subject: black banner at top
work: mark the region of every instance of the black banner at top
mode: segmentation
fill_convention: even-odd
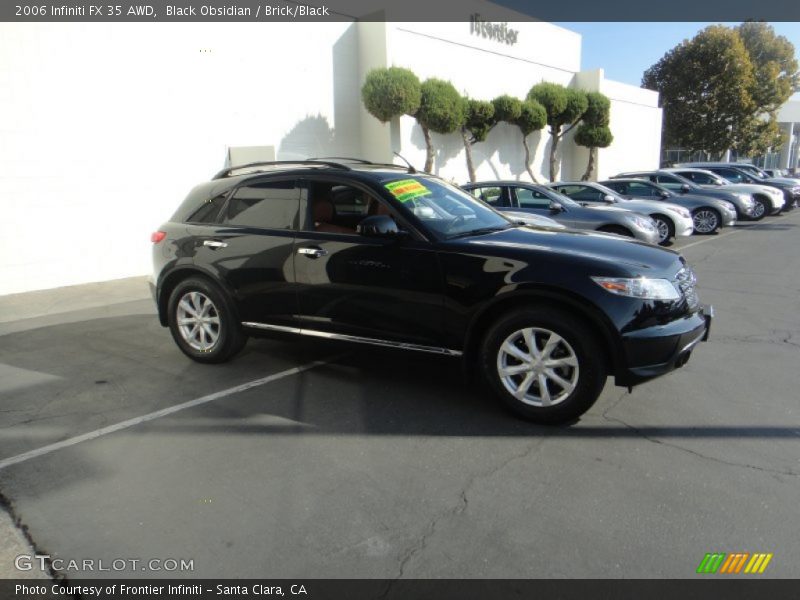
[[[343,21],[446,22],[469,21],[476,12],[489,21],[508,22],[531,20],[550,21],[634,21],[642,22],[674,21],[710,21],[739,22],[747,20],[782,21],[800,21],[800,3],[783,0],[672,0],[668,2],[650,2],[639,0],[572,0],[568,3],[539,0],[499,0],[495,3],[478,0],[439,1],[429,0],[144,0],[140,2],[125,0],[3,0],[0,4],[0,22],[253,22],[292,21],[309,22]]]

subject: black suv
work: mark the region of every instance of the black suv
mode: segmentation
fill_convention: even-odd
[[[551,423],[573,420],[587,410],[599,396],[608,375],[614,375],[617,385],[632,386],[684,365],[695,345],[708,337],[712,311],[698,302],[694,274],[679,254],[640,242],[592,232],[541,230],[518,225],[468,194],[434,176],[399,167],[349,159],[261,163],[226,170],[192,190],[172,218],[153,234],[154,277],[151,282],[161,324],[168,327],[181,350],[195,361],[214,363],[228,360],[243,348],[248,335],[284,332],[461,357],[477,367],[492,390],[514,413],[534,421]]]

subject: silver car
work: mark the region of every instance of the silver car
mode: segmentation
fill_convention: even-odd
[[[561,182],[546,184],[551,188],[571,198],[584,206],[615,206],[649,215],[656,224],[659,234],[659,245],[667,245],[676,237],[684,237],[692,235],[694,228],[692,216],[688,209],[674,203],[640,199],[626,199],[609,188],[597,183],[581,181],[579,182]]]
[[[741,183],[734,184],[720,175],[705,169],[684,167],[686,168],[671,168],[663,170],[675,173],[704,188],[716,188],[728,191],[738,191],[752,195],[755,205],[751,218],[758,221],[767,215],[780,213],[785,203],[784,194],[780,189],[764,185]]]
[[[525,213],[546,216],[571,229],[593,230],[630,237],[653,244],[659,244],[659,234],[654,222],[649,216],[621,208],[613,207],[584,207],[567,197],[546,186],[518,181],[486,181],[466,184],[461,187],[503,213]]]
[[[677,195],[664,187],[647,179],[633,178],[616,178],[599,182],[604,186],[608,187],[627,198],[652,200],[677,204],[691,211],[694,224],[695,233],[702,234],[711,234],[716,232],[719,228],[736,224],[737,212],[729,202],[705,196],[697,196],[689,194]]]

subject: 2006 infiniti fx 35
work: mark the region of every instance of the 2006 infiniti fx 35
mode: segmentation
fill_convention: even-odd
[[[249,335],[283,332],[456,356],[477,365],[488,386],[507,407],[521,417],[546,424],[574,420],[593,405],[610,374],[618,385],[632,386],[684,365],[697,343],[708,338],[712,309],[699,303],[693,273],[679,253],[608,234],[521,226],[442,179],[395,166],[350,159],[261,163],[228,169],[193,189],[169,221],[153,234],[154,273],[151,284],[161,324],[169,327],[178,347],[193,360],[208,363],[225,362],[242,349]]]

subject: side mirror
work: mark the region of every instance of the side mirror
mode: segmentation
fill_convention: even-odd
[[[663,199],[669,198],[669,193],[663,190],[659,192],[659,196]]]
[[[603,202],[609,203],[613,203],[614,202],[614,198],[612,195],[608,194],[607,194],[602,197]]]
[[[562,212],[564,210],[562,206],[556,202],[555,201],[551,201],[549,207],[550,212],[554,214]]]
[[[686,193],[690,191],[691,187],[687,184],[682,184],[680,189],[682,193]]]
[[[357,225],[357,233],[366,237],[401,237],[402,234],[394,220],[389,215],[373,215],[365,218]]]

